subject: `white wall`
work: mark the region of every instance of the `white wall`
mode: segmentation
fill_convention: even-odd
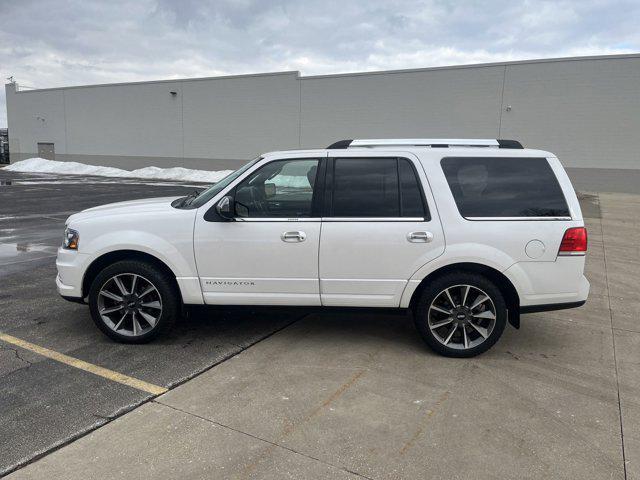
[[[244,76],[182,82],[184,113],[184,157],[229,159],[249,159],[262,152],[272,150],[297,148],[299,144],[299,102],[300,98],[298,76],[296,72],[283,74]]]
[[[55,142],[56,155],[112,156],[189,158],[247,159],[265,150],[299,147],[300,87],[296,71],[283,74],[271,74],[204,79],[120,84],[15,92],[11,86],[7,86],[8,113],[12,154],[37,153],[37,142]],[[46,122],[35,121],[35,115],[45,116]]]
[[[433,137],[455,138],[466,137],[495,138],[498,134],[498,123],[504,66],[457,69],[441,69],[406,72],[302,78],[302,145],[323,147],[340,138]]]
[[[181,145],[175,141],[181,130],[181,107],[179,98],[174,98],[169,92],[178,88],[178,83],[150,83],[147,84],[64,89],[67,132],[67,151],[62,153],[71,153],[87,155],[136,155],[175,157],[182,156]]]
[[[30,91],[28,95],[16,94],[11,84],[5,87],[7,102],[7,113],[10,130],[9,136],[10,152],[28,152],[37,153],[37,142],[55,143],[55,148],[63,153],[66,152],[65,119],[63,90],[49,91]]]
[[[564,164],[573,167],[593,167],[640,168],[640,152],[636,140],[640,132],[640,57],[619,59],[569,61],[507,65],[503,107],[511,105],[511,111],[503,111],[500,137],[520,139],[523,144],[551,151],[557,154]]]

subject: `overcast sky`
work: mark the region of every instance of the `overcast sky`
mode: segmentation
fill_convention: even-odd
[[[86,84],[290,70],[299,70],[303,75],[435,66],[552,57],[640,52],[640,1],[591,0],[559,1],[480,0],[474,1],[435,0],[415,1],[240,0],[236,1],[158,0],[111,0],[107,1],[73,0],[0,0],[0,73],[3,80],[11,75],[22,85],[39,88]],[[0,93],[0,128],[7,125],[5,100],[3,89]]]

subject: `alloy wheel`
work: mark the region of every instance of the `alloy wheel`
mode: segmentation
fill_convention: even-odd
[[[470,285],[455,285],[442,290],[431,303],[427,314],[428,326],[432,334],[437,341],[448,348],[466,350],[474,348],[485,342],[490,336],[496,324],[496,308],[490,296],[477,287]]]
[[[112,330],[122,335],[135,337],[144,335],[155,327],[162,314],[162,299],[158,290],[153,283],[143,276],[132,273],[122,273],[109,278],[101,287],[98,294],[97,305],[100,316],[106,326]]]

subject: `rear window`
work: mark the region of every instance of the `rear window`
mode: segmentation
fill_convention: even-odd
[[[441,160],[441,165],[461,215],[466,218],[483,217],[566,217],[571,216],[561,188],[546,158],[532,158],[448,157]]]

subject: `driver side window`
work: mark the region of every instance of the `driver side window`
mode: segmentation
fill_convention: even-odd
[[[292,159],[271,162],[254,172],[237,186],[234,195],[236,216],[242,218],[293,218],[310,217],[312,208],[313,188],[317,174],[318,166],[318,159]]]

